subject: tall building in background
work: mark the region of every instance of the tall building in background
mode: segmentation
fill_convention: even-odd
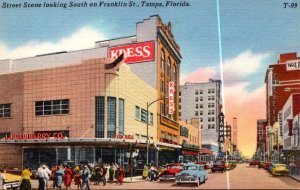
[[[265,119],[261,119],[257,120],[257,143],[258,157],[259,155],[262,161],[265,154],[267,151],[267,120]]]
[[[300,65],[299,67],[300,58],[298,57],[296,51],[292,53],[288,53],[280,54],[278,60],[276,64],[272,64],[268,67],[265,78],[266,87],[267,113],[267,118],[268,126],[273,127],[274,123],[279,121],[278,116],[279,111],[282,110],[283,106],[287,100],[291,93],[299,92],[300,91],[294,88],[300,88]]]
[[[224,138],[227,139],[232,143],[232,129],[231,125],[230,125],[226,123],[226,125],[224,127]]]
[[[184,85],[180,85],[179,104],[179,116],[181,120],[189,120],[195,117],[199,117],[201,122],[202,148],[206,148],[215,151],[213,152],[218,152],[219,148],[218,141],[218,131],[219,133],[218,124],[218,117],[220,110],[219,110],[221,103],[221,80],[216,80],[211,79],[206,83],[191,83],[189,82]]]
[[[237,125],[238,125],[237,122],[237,118],[234,117],[233,119],[232,130],[232,137],[233,151],[236,151],[237,149],[237,144],[238,146],[237,139],[238,132]]]

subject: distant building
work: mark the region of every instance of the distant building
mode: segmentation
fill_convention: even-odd
[[[237,140],[238,132],[237,125],[238,127],[237,118],[233,118],[232,131],[232,137],[233,151],[237,151],[238,142]]]
[[[219,110],[221,103],[221,80],[214,80],[210,79],[208,83],[188,83],[180,86],[179,103],[179,116],[181,120],[189,120],[194,117],[199,117],[201,124],[202,144],[202,148],[206,148],[215,151],[213,152],[218,152],[219,148],[218,139],[218,131],[219,133],[218,124],[218,116],[220,112]]]
[[[224,138],[227,139],[232,143],[232,132],[231,125],[230,125],[226,123],[226,125],[224,127]]]

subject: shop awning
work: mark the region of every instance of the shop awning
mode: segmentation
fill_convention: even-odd
[[[204,154],[206,154],[213,155],[213,151],[205,148],[201,148],[201,152],[199,153]]]

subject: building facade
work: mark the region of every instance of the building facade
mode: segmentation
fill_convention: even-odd
[[[221,80],[214,80],[210,79],[208,83],[187,83],[184,85],[180,86],[180,102],[179,100],[180,118],[182,120],[188,120],[194,117],[199,117],[201,123],[202,147],[218,152],[219,151],[218,134],[219,136],[218,121],[218,116],[220,112],[221,98],[220,94],[221,90]]]
[[[237,141],[238,137],[238,126],[237,128],[238,124],[237,119],[236,117],[233,118],[232,129],[232,138],[233,150],[234,152],[237,151],[238,143],[238,139]]]
[[[8,90],[16,99],[21,98],[21,92],[19,97],[14,94],[19,91],[25,91],[23,102],[11,104],[13,110],[13,105],[28,110],[16,115],[20,118],[13,121],[4,120],[1,127],[3,133],[19,134],[30,133],[39,129],[35,129],[36,125],[43,126],[43,130],[63,130],[63,134],[67,137],[79,134],[84,138],[111,138],[115,134],[120,133],[121,137],[126,124],[132,127],[130,138],[145,140],[145,134],[134,129],[139,122],[145,123],[145,110],[149,109],[151,113],[149,118],[155,127],[149,126],[149,143],[156,142],[154,148],[159,143],[170,149],[174,150],[165,154],[163,148],[160,149],[160,155],[156,154],[155,158],[165,157],[168,160],[178,161],[178,141],[180,133],[179,120],[179,78],[181,57],[180,52],[180,47],[175,41],[172,31],[172,23],[164,24],[159,16],[155,15],[136,23],[136,34],[133,36],[124,37],[96,42],[94,48],[68,52],[66,51],[46,54],[22,59],[12,60],[0,60],[0,73],[5,75],[13,73],[15,78],[12,82],[10,75],[7,80],[3,78],[4,83],[15,83],[21,87],[12,88]],[[76,72],[84,73],[87,68],[80,71],[82,60],[91,60],[101,58],[107,58],[117,59],[122,53],[125,57],[124,62],[129,66],[131,71],[148,85],[156,90],[156,96],[140,94],[143,99],[136,106],[134,111],[136,118],[130,123],[122,123],[119,119],[120,115],[114,114],[121,109],[125,110],[122,117],[126,117],[128,113],[123,99],[113,95],[119,88],[122,89],[122,84],[115,82],[111,82],[103,75],[98,74],[101,80],[105,80],[105,85],[96,85],[93,80],[87,85],[83,85],[86,81],[77,76]],[[66,119],[61,120],[62,117],[41,119],[48,116],[32,118],[36,114],[33,108],[42,109],[46,106],[57,106],[66,107],[71,106],[68,111],[76,110],[83,109],[87,109],[75,117],[73,113]],[[88,110],[96,104],[91,101],[86,107],[83,100],[93,94],[93,90],[100,91],[105,94],[97,95],[96,102],[98,107],[94,110]],[[115,115],[107,118],[100,114],[100,118],[104,118],[104,123],[97,117],[95,123],[89,118],[103,110],[103,105],[109,108],[106,112]],[[76,94],[81,103],[77,101],[74,105],[70,99],[58,99],[58,96],[69,96],[74,85],[81,88],[76,88]],[[66,67],[72,65],[72,71],[68,72],[64,70],[54,74],[51,68],[58,67]],[[56,78],[55,86],[42,83],[42,81],[52,80],[52,78]],[[55,98],[51,92],[55,89],[63,91]],[[91,129],[81,128],[76,127],[76,132],[70,129],[81,125],[90,126]],[[28,100],[38,99],[36,107],[33,107]],[[90,150],[91,152],[79,155],[94,155],[97,150]],[[68,84],[64,79],[65,74],[73,82]],[[74,158],[70,156],[73,150],[68,149],[67,159]],[[172,102],[169,97],[170,93],[170,89],[169,85],[172,85]],[[7,128],[7,123],[12,123],[16,127],[11,128]],[[45,73],[46,78],[42,77],[41,74],[36,74],[37,71]],[[64,86],[56,85],[60,83],[64,84],[69,91],[64,91]],[[107,129],[103,128],[103,124],[107,124]],[[24,73],[30,76],[24,78]],[[39,114],[45,114],[43,109]],[[63,126],[55,125],[61,122]],[[113,72],[110,77],[117,75]],[[121,124],[119,128],[113,126]],[[32,89],[33,84],[38,86]],[[61,110],[60,112],[67,112],[67,110]],[[46,91],[40,91],[46,87]],[[88,95],[82,95],[84,91]],[[125,155],[121,151],[119,155]],[[115,156],[115,161],[119,160]],[[139,87],[143,90],[144,86]],[[49,98],[40,98],[45,96]],[[140,112],[140,118],[137,118]],[[24,80],[22,85],[21,79]],[[111,89],[106,91],[103,89]],[[155,113],[152,109],[156,109]]]
[[[230,125],[226,123],[226,125],[224,127],[224,138],[227,139],[232,143],[232,129],[231,125]]]

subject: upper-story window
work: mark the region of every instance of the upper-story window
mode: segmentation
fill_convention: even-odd
[[[171,67],[170,62],[171,62],[169,57],[167,60],[167,73],[168,79],[171,75]]]
[[[172,81],[174,81],[176,85],[176,75],[177,77],[176,73],[176,69],[174,65],[173,69],[172,73],[173,71],[172,76]]]
[[[165,94],[165,84],[163,80],[161,80],[161,89],[160,89],[162,94]]]
[[[11,116],[11,104],[0,104],[0,118],[7,118]]]
[[[39,101],[35,102],[35,114],[38,115],[49,115],[64,114],[68,114],[69,112],[69,99],[63,99],[61,100],[57,100]]]
[[[197,90],[195,90],[195,95],[198,95],[199,93],[199,91]]]
[[[164,72],[165,58],[165,54],[163,49],[161,52],[161,71]]]
[[[203,90],[200,90],[200,94],[203,94]]]

